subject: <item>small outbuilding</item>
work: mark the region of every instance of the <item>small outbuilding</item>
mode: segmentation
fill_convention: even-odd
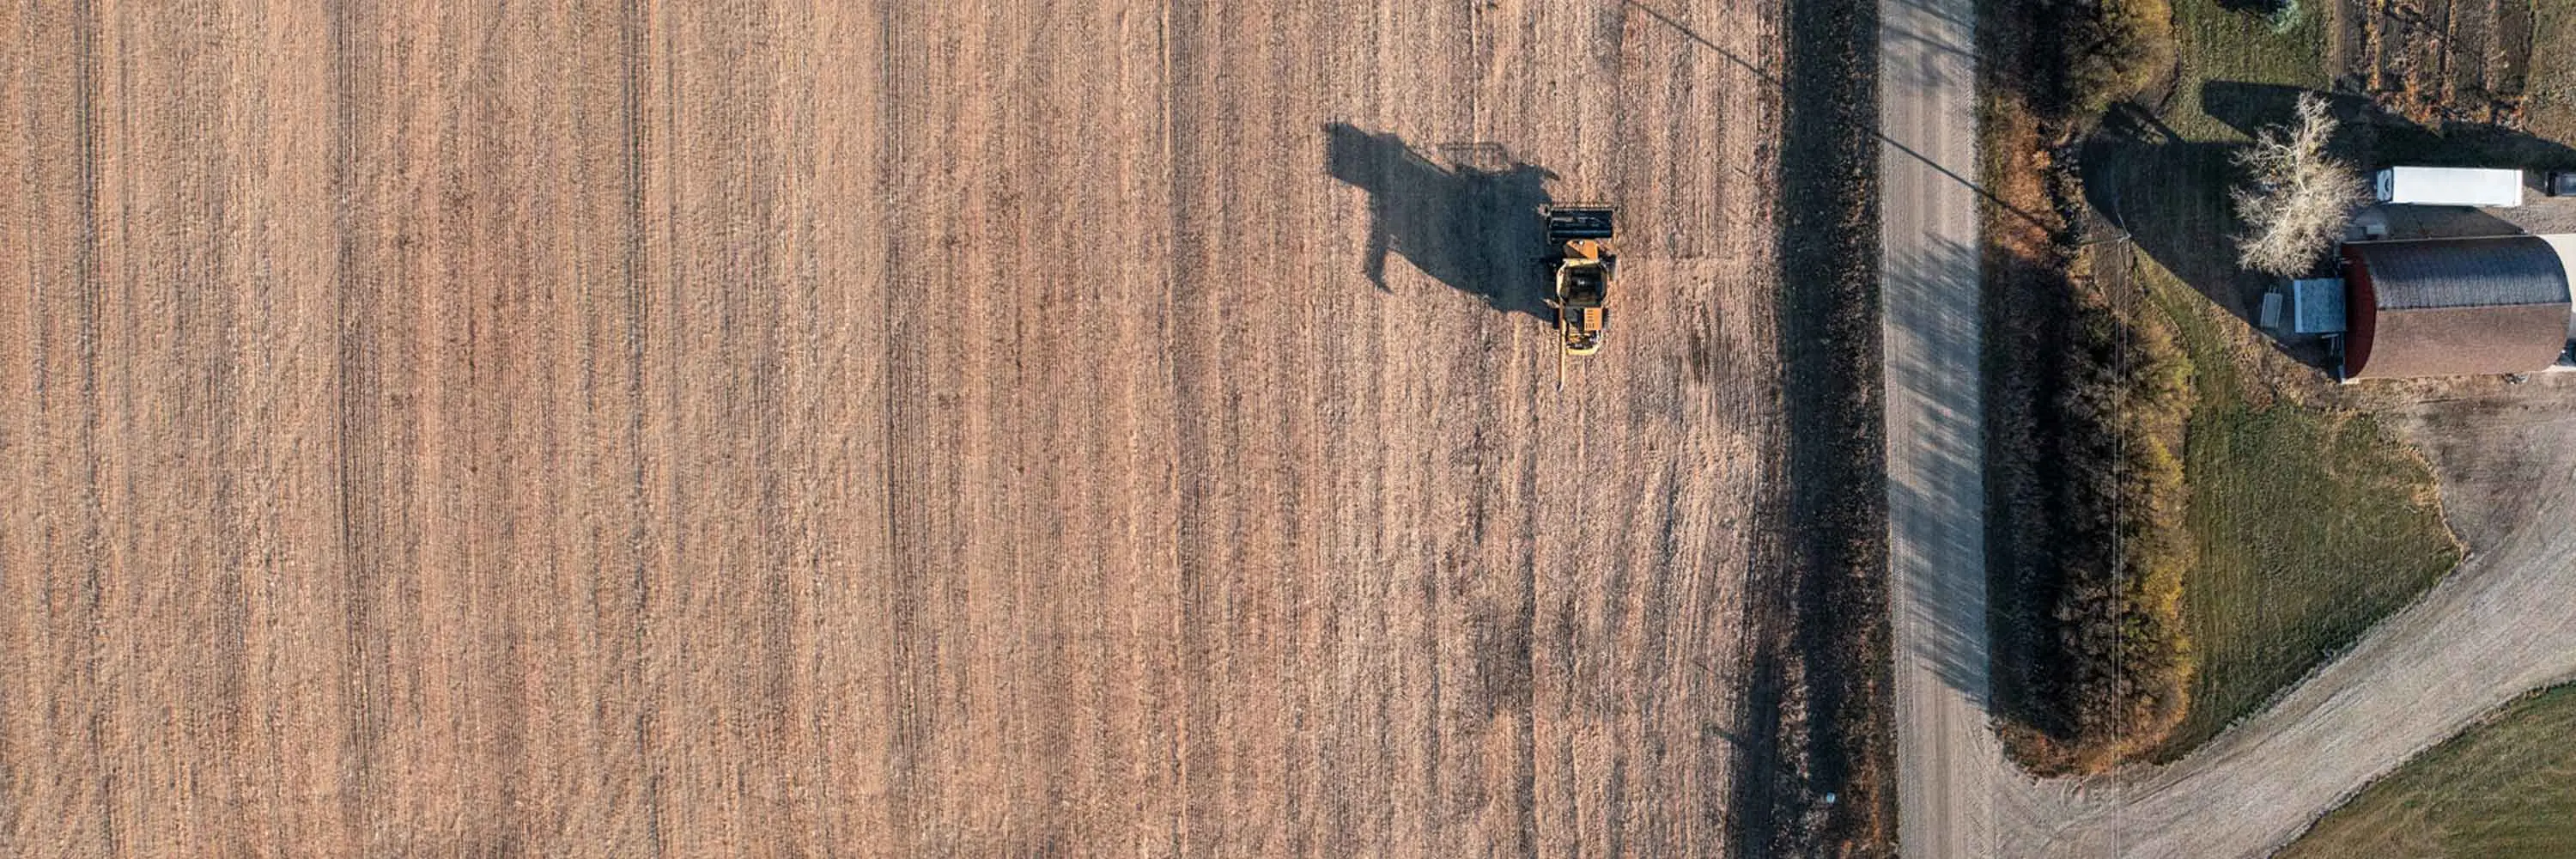
[[[2347,379],[2505,374],[2542,371],[2557,363],[2576,333],[2576,306],[2571,306],[2570,274],[2576,236],[2517,236],[2346,243],[2341,252],[2347,320],[2340,374]]]

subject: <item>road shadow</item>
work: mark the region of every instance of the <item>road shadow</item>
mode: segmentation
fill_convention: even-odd
[[[1746,691],[1734,719],[1741,742],[1727,803],[1732,856],[1868,855],[1885,847],[1894,830],[1894,735],[1887,590],[1888,528],[1881,361],[1879,167],[1913,152],[1878,133],[1882,7],[1867,0],[1821,0],[1791,4],[1785,20],[1788,42],[1777,78],[1721,49],[1675,19],[1629,0],[1688,41],[1725,57],[1780,93],[1781,103],[1775,257],[1780,275],[1774,344],[1780,359],[1783,440],[1769,460],[1741,626],[1747,638]],[[1975,190],[1960,174],[1926,163]]]
[[[1545,303],[1548,287],[1538,263],[1546,248],[1540,208],[1552,201],[1544,184],[1554,173],[1519,161],[1494,145],[1444,147],[1444,154],[1460,156],[1435,162],[1392,133],[1373,133],[1341,121],[1325,125],[1327,170],[1334,178],[1369,192],[1370,224],[1364,271],[1381,290],[1387,289],[1386,267],[1389,254],[1401,256],[1417,269],[1452,288],[1481,297],[1495,309],[1554,321]]]

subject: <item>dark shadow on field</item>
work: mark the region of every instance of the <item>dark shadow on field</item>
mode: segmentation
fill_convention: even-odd
[[[1873,0],[1817,0],[1790,4],[1786,12],[1787,50],[1777,79],[1719,48],[1672,18],[1627,0],[1699,46],[1726,57],[1778,91],[1782,100],[1777,239],[1779,286],[1775,345],[1780,356],[1781,443],[1769,462],[1742,625],[1748,642],[1746,694],[1735,716],[1740,751],[1724,813],[1732,817],[1730,854],[1744,857],[1874,855],[1892,852],[1895,777],[1887,581],[1887,494],[1881,378],[1879,170],[1884,152],[1914,153],[1878,134],[1881,6]],[[1961,174],[1926,164],[1975,189]]]
[[[2128,236],[2129,248],[2105,248],[2096,255],[2094,273],[2112,294],[2143,302],[2146,284],[2131,277],[2138,262],[2127,250],[2145,255],[2213,305],[2250,327],[2258,325],[2262,295],[2278,286],[2276,278],[2240,267],[2234,240],[2246,228],[2235,213],[2229,191],[2241,178],[2231,157],[2243,144],[2184,140],[2147,110],[2124,102],[2111,108],[2099,129],[2087,138],[2078,157],[2085,195],[2093,214],[2111,223],[2094,227],[2097,235]],[[2311,339],[2291,343],[2268,334],[2259,340],[2297,362],[2320,365],[2327,359],[2322,342]],[[2320,255],[2310,276],[2332,276],[2336,267],[2331,257]],[[2295,101],[2295,90],[2279,115],[2289,116]]]
[[[2342,125],[2334,145],[2337,154],[2366,169],[2399,164],[2430,166],[2513,167],[2531,171],[2576,168],[2576,147],[2518,130],[2486,123],[2448,121],[2429,126],[2382,110],[2365,97],[2346,93],[2319,93],[2327,97]],[[2286,85],[2212,80],[2201,87],[2202,111],[2250,138],[2266,127],[2284,123],[2292,116],[2298,96],[2311,90]]]
[[[2293,117],[2299,96],[2312,90],[2290,85],[2232,81],[2206,81],[2200,87],[2201,110],[2206,114],[2249,138],[2256,136],[2262,128],[2283,124]],[[2350,155],[2356,140],[2352,133],[2354,126],[2348,121],[2362,115],[2369,105],[2366,98],[2353,94],[2318,92],[2329,100],[2334,117],[2347,121],[2335,144],[2341,154]]]
[[[2374,157],[2365,166],[2395,165],[2517,167],[2527,171],[2526,187],[2536,193],[2540,188],[2534,180],[2542,171],[2576,169],[2576,148],[2523,131],[2480,123],[2444,122],[2437,126],[2425,126],[2373,110],[2368,121],[2359,125],[2360,146]]]
[[[2236,171],[2229,159],[2237,144],[2183,140],[2144,108],[2121,102],[2106,115],[2099,130],[2088,137],[2078,155],[2087,203],[2131,239],[2140,250],[2214,303],[2247,320],[2267,285],[2265,279],[2238,267],[2232,239],[2242,228],[2227,194]]]
[[[1345,122],[1327,124],[1327,169],[1334,178],[1369,192],[1371,224],[1364,271],[1380,289],[1386,289],[1385,268],[1389,253],[1400,255],[1421,271],[1452,288],[1482,297],[1490,306],[1507,313],[1524,313],[1554,322],[1545,302],[1548,289],[1539,261],[1547,250],[1540,208],[1551,201],[1544,184],[1554,173],[1520,162],[1492,146],[1461,147],[1462,160],[1443,165],[1417,152],[1394,133],[1370,133]]]
[[[2235,13],[2268,18],[2280,12],[2288,3],[2283,0],[2218,0],[2217,5],[2223,10]]]

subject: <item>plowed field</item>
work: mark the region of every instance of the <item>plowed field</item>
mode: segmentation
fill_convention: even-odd
[[[1773,0],[1151,3],[197,2],[65,0],[0,12],[0,854],[21,856],[1422,855],[1722,854],[1729,843],[1747,651],[1743,617],[1781,434],[1773,305],[1779,10]],[[1544,317],[1533,206],[1582,199],[1619,203],[1625,246],[1606,349],[1563,371]]]

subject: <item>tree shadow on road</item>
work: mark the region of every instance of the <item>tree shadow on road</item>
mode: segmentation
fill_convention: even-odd
[[[1545,304],[1548,289],[1537,262],[1545,250],[1540,208],[1551,201],[1544,183],[1555,174],[1520,161],[1494,146],[1443,147],[1445,164],[1420,154],[1393,133],[1372,133],[1343,122],[1327,124],[1327,169],[1334,178],[1369,192],[1371,221],[1365,269],[1372,282],[1385,290],[1388,254],[1400,255],[1417,269],[1452,288],[1479,296],[1495,309],[1554,321]]]

